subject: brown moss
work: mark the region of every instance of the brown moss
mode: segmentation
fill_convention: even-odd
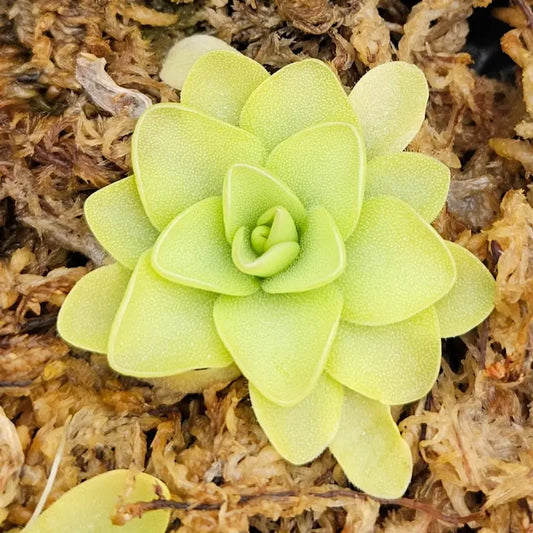
[[[1,530],[23,525],[29,520],[43,490],[62,435],[66,432],[66,443],[48,504],[73,486],[101,472],[118,467],[143,469],[163,479],[180,505],[173,512],[173,528],[182,532],[235,531],[287,532],[336,531],[451,531],[464,524],[487,531],[525,531],[532,527],[530,510],[533,431],[528,409],[533,398],[531,367],[531,328],[533,312],[533,216],[527,188],[531,166],[531,38],[527,6],[499,9],[495,14],[516,27],[503,40],[503,47],[522,69],[517,86],[476,75],[469,55],[462,51],[473,9],[487,2],[440,0],[421,0],[411,8],[399,0],[309,0],[268,2],[263,0],[141,1],[112,0],[9,0],[0,6],[0,255],[0,402],[7,416],[0,420],[2,457],[19,458],[11,420],[25,458],[21,469],[16,461],[0,480]],[[136,121],[120,111],[113,116],[98,108],[79,85],[75,73],[77,55],[84,52],[106,59],[106,70],[117,85],[140,92],[154,101],[177,100],[177,93],[157,79],[161,61],[172,39],[194,32],[214,33],[272,69],[305,57],[320,57],[332,65],[348,88],[369,68],[395,57],[414,62],[426,73],[431,91],[426,120],[410,149],[434,155],[454,169],[448,207],[434,224],[445,237],[461,242],[486,262],[496,275],[498,290],[497,310],[478,330],[445,344],[443,370],[432,392],[423,400],[398,410],[401,427],[415,457],[414,477],[405,499],[394,506],[353,492],[329,451],[308,465],[296,467],[284,462],[269,444],[255,420],[242,378],[225,388],[187,396],[112,373],[101,356],[73,352],[55,336],[55,317],[65,295],[85,271],[107,260],[82,219],[83,200],[93,191],[130,173],[129,139]]]

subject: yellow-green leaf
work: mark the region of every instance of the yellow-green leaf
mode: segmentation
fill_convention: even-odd
[[[244,296],[256,292],[260,286],[255,279],[240,272],[232,261],[231,248],[225,238],[221,197],[210,197],[195,204],[178,215],[164,230],[157,241],[152,254],[152,266],[164,278],[184,285],[214,292],[238,296]]]
[[[383,326],[359,326],[342,320],[326,367],[329,374],[347,387],[384,404],[403,404],[422,398],[432,387],[440,370],[441,346],[438,321],[434,308],[431,307],[405,321]]]
[[[402,151],[412,140],[420,128],[425,116],[425,111],[429,93],[426,79],[422,71],[414,65],[399,61],[381,64],[368,72],[357,82],[348,99],[354,110],[366,144],[369,159],[381,155],[390,154]]]
[[[439,234],[405,203],[396,198],[383,196],[369,199],[364,202],[360,220],[355,231],[346,243],[347,265],[344,275],[337,281],[343,291],[345,304],[342,317],[357,324],[377,326],[402,321],[420,312],[433,304],[448,292],[455,281],[455,266],[450,253]]]
[[[325,450],[333,439],[338,429],[339,425],[343,400],[343,387],[337,382],[323,374],[319,379],[313,391],[299,403],[291,407],[283,407],[268,401],[252,384],[248,384],[253,408],[259,423],[274,448],[288,461],[294,464],[303,464],[312,460]]]
[[[427,222],[433,221],[444,206],[449,188],[450,178],[450,172],[447,166],[433,158],[422,154],[410,152],[403,152],[396,154],[377,157],[369,162],[367,170],[367,182],[365,190],[365,199],[377,196],[393,196],[399,198],[412,207]]]
[[[288,242],[282,242],[274,245],[262,254],[260,256],[253,250],[251,240],[251,234],[248,228],[243,226],[236,232],[232,245],[232,258],[235,265],[240,271],[250,276],[266,277],[271,276],[283,271],[295,260],[299,253],[300,247],[298,243],[292,241]]]
[[[57,328],[60,335],[65,341],[79,348],[99,353],[107,353],[108,340],[112,323],[124,296],[131,272],[118,263],[96,269],[85,276],[73,287],[63,304],[58,315]]]
[[[363,139],[355,125],[343,123],[326,123],[314,126],[296,133],[276,146],[267,160],[267,168],[290,188],[308,209],[318,204],[324,206],[333,217],[344,239],[352,233],[358,220],[363,199],[365,185],[366,155]]]
[[[143,114],[137,123],[132,140],[132,162],[140,197],[148,217],[156,228],[162,230],[172,219],[189,206],[207,197],[221,195],[224,178],[229,167],[236,163],[261,164],[265,156],[264,148],[257,138],[243,130],[198,112],[181,104],[165,103],[152,106]]]
[[[390,408],[376,401],[371,400],[345,388],[344,400],[339,429],[330,446],[331,451],[351,483],[370,495],[381,498],[400,498],[406,490],[412,476],[412,459],[408,444],[403,440],[390,412]]]
[[[457,269],[457,279],[451,290],[441,299],[434,304],[438,316],[441,337],[451,337],[463,334],[482,322],[491,312],[494,307],[495,289],[495,281],[491,274],[483,264],[470,252],[457,244],[446,241],[447,246],[452,255]]]
[[[176,89],[181,90],[188,75],[191,69],[200,58],[211,51],[219,50],[223,50],[238,54],[237,50],[233,48],[224,41],[211,35],[201,34],[195,34],[178,41],[172,46],[164,60],[160,74],[161,79],[170,86]]]
[[[144,513],[142,517],[133,519],[122,526],[112,524],[112,518],[116,513],[117,506],[123,503],[158,500],[160,494],[164,498],[171,497],[168,488],[158,479],[145,473],[136,473],[126,470],[113,470],[94,477],[78,485],[67,492],[42,513],[37,519],[25,532],[30,533],[65,533],[69,532],[84,533],[164,533],[168,525],[170,513],[167,509]]]
[[[221,50],[210,52],[202,56],[192,67],[183,85],[181,96],[181,103],[193,107],[207,114],[234,125],[238,125],[241,110],[251,93],[264,81],[269,77],[268,72],[257,62],[235,51]]]
[[[147,249],[152,247],[158,235],[156,228],[152,225],[145,212],[138,194],[134,177],[128,177],[103,188],[89,196],[84,205],[85,216],[91,230],[103,247],[118,261],[129,269],[133,270],[140,255]]]
[[[232,166],[224,180],[223,195],[223,205],[225,229],[228,242],[232,242],[234,236],[238,229],[245,225],[251,232],[256,225],[258,219],[267,211],[278,206],[284,207],[292,217],[297,226],[301,225],[306,215],[304,206],[292,191],[281,181],[261,168],[250,165],[237,164]]]
[[[289,406],[297,404],[310,394],[322,372],[338,326],[343,299],[332,284],[320,289],[297,294],[272,295],[261,291],[250,296],[239,298],[221,295],[216,302],[214,312],[216,327],[225,345],[242,372],[257,389],[270,401],[283,406]]]
[[[155,377],[168,376],[195,369],[227,366],[231,363],[231,359],[218,336],[214,325],[212,313],[216,294],[172,283],[159,276],[151,267],[149,250],[140,259],[132,276],[112,327],[109,340],[108,355],[110,366],[115,370],[123,374],[139,377]]]
[[[297,132],[315,124],[326,122],[345,122],[356,124],[356,119],[342,87],[335,75],[321,60],[308,59],[286,66],[262,83],[251,95],[243,107],[240,120],[241,127],[262,139],[269,151],[282,141]]]
[[[305,228],[300,237],[301,252],[297,258],[288,268],[264,281],[262,287],[267,293],[293,293],[316,289],[333,281],[343,274],[346,264],[346,253],[342,237],[332,217],[325,208],[319,206],[310,210]]]

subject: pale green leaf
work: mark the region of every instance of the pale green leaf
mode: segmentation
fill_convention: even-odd
[[[116,514],[117,506],[121,504],[157,500],[160,494],[163,498],[171,497],[168,488],[158,479],[145,473],[136,473],[126,470],[112,470],[96,476],[72,488],[45,510],[29,528],[25,529],[25,533],[65,533],[69,532],[84,533],[164,533],[168,525],[170,513],[167,509],[144,513],[140,518],[133,519],[122,526],[112,524],[112,517]]]
[[[482,322],[493,310],[496,289],[494,278],[484,265],[471,253],[459,245],[446,241],[447,246],[452,255],[457,269],[457,279],[451,290],[441,299],[434,304],[438,316],[441,337],[451,337],[463,334]]]
[[[300,247],[298,243],[292,241],[288,242],[282,242],[274,245],[262,254],[258,255],[254,250],[252,246],[250,229],[243,227],[235,234],[232,245],[232,258],[235,265],[240,271],[251,276],[266,277],[271,276],[282,271],[291,264],[295,260],[299,253]]]
[[[106,353],[111,326],[120,304],[124,296],[131,272],[118,263],[114,263],[94,270],[81,278],[70,292],[63,303],[58,316],[57,327],[59,334],[67,343],[82,349],[99,353]]]
[[[91,230],[103,247],[119,262],[131,270],[133,270],[140,255],[154,244],[159,232],[152,225],[145,212],[139,197],[135,183],[134,177],[128,177],[103,188],[90,195],[84,205],[85,217]]]
[[[301,202],[287,186],[264,170],[250,165],[236,164],[229,171],[224,181],[223,197],[224,220],[226,231],[226,236],[229,242],[232,242],[234,236],[238,229],[245,225],[251,232],[257,224],[258,219],[266,212],[275,207],[282,205],[290,214],[298,227],[306,217],[305,209]]]
[[[309,462],[322,453],[334,438],[339,426],[343,399],[343,388],[340,384],[323,374],[319,379],[311,393],[299,403],[290,407],[282,407],[269,401],[251,384],[249,384],[250,396],[254,412],[261,427],[274,447],[283,458],[292,463],[299,465]]]
[[[257,221],[257,226],[255,229],[262,229],[261,236],[265,238],[264,242],[256,242],[253,249],[260,253],[267,250],[277,244],[284,242],[298,242],[299,236],[294,220],[288,211],[283,206],[277,206],[265,212]],[[264,229],[268,230],[268,234],[264,233]]]
[[[220,296],[215,305],[214,312],[216,327],[224,343],[242,372],[257,389],[269,400],[279,405],[288,406],[298,403],[311,393],[323,369],[336,332],[342,306],[342,298],[334,286],[330,285],[323,288],[305,293],[285,295],[271,295],[261,291],[251,296],[240,298]]]
[[[432,387],[439,372],[441,356],[441,345],[438,320],[434,309],[431,307],[405,321],[383,326],[359,326],[342,320],[325,369],[329,374],[344,385],[357,392],[385,404],[403,404],[422,398]]]
[[[434,220],[445,204],[450,182],[450,172],[447,166],[436,159],[422,154],[410,152],[403,152],[396,154],[377,157],[369,162],[367,169],[367,181],[365,191],[365,198],[377,196],[394,196],[402,200],[413,208],[423,218],[429,222]]]
[[[412,473],[412,457],[407,443],[403,440],[387,406],[345,389],[341,420],[338,432],[330,445],[330,450],[339,463],[350,482],[371,496],[390,499],[401,497],[409,485]]]
[[[148,216],[155,227],[161,230],[177,215],[187,207],[207,197],[221,194],[224,177],[229,167],[235,163],[261,164],[265,155],[264,149],[259,140],[243,130],[202,114],[181,104],[165,103],[152,106],[141,117],[137,123],[132,139],[132,163],[141,200]]]
[[[345,240],[353,231],[358,219],[363,199],[365,183],[366,155],[363,140],[356,127],[343,123],[326,123],[314,126],[296,133],[275,147],[267,160],[267,168],[285,183],[307,207],[319,204],[325,207],[332,215]]]
[[[175,89],[181,90],[188,75],[192,67],[201,57],[209,52],[217,50],[223,50],[232,52],[238,55],[238,51],[222,40],[210,35],[200,34],[194,34],[175,43],[170,49],[164,61],[160,72],[160,76],[163,81]]]
[[[250,236],[251,247],[256,254],[262,254],[266,249],[266,242],[269,237],[271,232],[271,228],[267,226],[256,226],[251,233]],[[245,228],[241,231],[247,230],[249,228]],[[293,242],[295,242],[299,239],[297,239]],[[297,230],[296,233],[297,236]]]
[[[300,238],[300,245],[301,251],[298,257],[288,268],[264,281],[262,286],[265,291],[271,293],[287,293],[300,292],[318,288],[333,281],[343,274],[346,264],[346,253],[344,243],[332,217],[325,208],[318,206],[309,211],[306,227]]]
[[[147,378],[146,381],[156,387],[168,390],[174,393],[192,394],[204,392],[207,389],[216,385],[222,387],[239,377],[241,373],[236,365],[232,364],[225,367],[219,368],[211,368],[188,371],[180,374],[165,377],[155,378]]]
[[[159,276],[152,268],[150,262],[150,250],[141,257],[131,278],[124,298],[121,304],[111,330],[108,351],[109,364],[115,370],[123,374],[139,377],[157,377],[174,375],[185,371],[202,368],[223,367],[231,364],[231,359],[218,336],[215,327],[212,314],[216,294],[172,283]]]
[[[282,141],[297,132],[312,125],[324,122],[346,122],[355,124],[356,120],[343,88],[336,77],[326,64],[321,61],[313,59],[308,59],[286,66],[262,83],[251,95],[242,109],[240,126],[262,139],[266,146],[270,150]]]
[[[178,215],[164,230],[157,241],[152,253],[152,266],[163,278],[188,286],[215,292],[238,296],[250,295],[260,288],[257,281],[239,271],[234,264],[231,257],[231,247],[225,239],[221,197],[210,197],[195,204]]]
[[[258,63],[235,51],[220,50],[205,54],[193,65],[183,85],[181,96],[181,103],[193,107],[207,114],[238,126],[241,111],[244,104],[252,92],[264,81],[269,77],[268,72]]]
[[[425,111],[429,93],[426,79],[422,71],[414,65],[399,61],[381,64],[367,72],[357,83],[348,98],[354,110],[366,144],[369,159],[378,156],[402,151],[412,140],[420,128],[425,116]]]
[[[364,202],[359,223],[354,233],[346,243],[347,265],[344,275],[338,280],[345,297],[344,319],[363,325],[383,325],[405,320],[432,305],[449,291],[455,281],[455,267],[450,253],[438,233],[406,204],[400,200],[392,197],[375,197]]]

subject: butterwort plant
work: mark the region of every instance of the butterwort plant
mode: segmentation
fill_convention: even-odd
[[[119,373],[144,378],[170,376],[200,369],[228,369],[233,363],[248,380],[251,402],[258,421],[278,453],[293,464],[307,463],[329,448],[352,483],[373,496],[397,498],[407,489],[412,473],[411,453],[391,415],[390,406],[415,401],[429,392],[440,370],[441,338],[465,333],[485,319],[493,307],[494,281],[487,268],[465,248],[442,239],[430,224],[444,206],[449,184],[449,170],[440,162],[425,155],[404,151],[423,123],[429,90],[423,73],[414,65],[396,61],[378,66],[362,77],[348,97],[334,73],[321,61],[308,59],[286,66],[272,75],[251,59],[229,49],[206,52],[192,66],[183,84],[180,103],[154,104],[138,120],[132,140],[133,175],[97,191],[86,200],[85,215],[93,234],[117,262],[94,270],[77,283],[62,306],[58,322],[59,334],[72,345],[107,355],[110,366]]]

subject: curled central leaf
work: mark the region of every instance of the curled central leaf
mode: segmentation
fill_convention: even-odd
[[[293,217],[283,206],[276,206],[264,212],[257,220],[256,225],[251,231],[245,226],[241,227],[235,235],[232,245],[232,254],[233,260],[238,269],[247,274],[262,277],[267,277],[277,274],[289,266],[296,258],[300,251],[298,232]]]
[[[284,242],[293,242],[298,243],[298,233],[293,219],[289,212],[282,206],[278,206],[267,211],[257,220],[257,224],[251,235],[251,241],[252,247],[256,253],[260,255],[267,251],[275,245]]]

